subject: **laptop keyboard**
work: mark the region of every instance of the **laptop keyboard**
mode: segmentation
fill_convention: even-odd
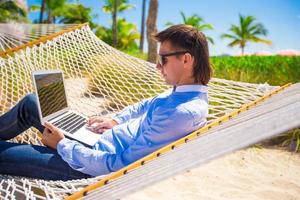
[[[67,132],[72,134],[76,132],[78,130],[83,126],[86,124],[86,119],[83,117],[74,113],[70,113],[68,114],[57,121],[54,122],[53,125]]]

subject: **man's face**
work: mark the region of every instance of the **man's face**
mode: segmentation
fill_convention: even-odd
[[[179,82],[181,78],[183,73],[184,73],[183,69],[184,63],[184,59],[182,59],[182,55],[177,56],[175,55],[173,56],[169,56],[164,58],[165,63],[164,61],[163,65],[162,65],[158,63],[156,66],[156,68],[160,71],[162,76],[167,84],[175,85]],[[173,48],[170,42],[168,41],[163,41],[160,46],[159,55],[170,54],[168,53],[176,52],[177,50]]]

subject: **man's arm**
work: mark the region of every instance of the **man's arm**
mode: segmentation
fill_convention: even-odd
[[[59,141],[56,148],[59,154],[62,158],[65,161],[74,169],[87,174],[95,176],[103,175],[119,169],[130,163],[135,161],[167,144],[180,138],[195,130],[194,119],[190,112],[186,110],[175,110],[159,109],[155,111],[155,117],[152,118],[151,122],[143,131],[134,143],[121,154],[119,154],[98,150],[88,148],[76,141],[64,138]]]
[[[113,169],[117,169],[123,167],[123,163],[119,163],[115,162],[116,154],[98,150],[91,149],[74,140],[72,140],[65,138],[62,132],[57,128],[50,123],[46,122],[45,125],[45,129],[43,133],[42,140],[43,144],[51,148],[56,149],[58,153],[62,158],[66,162],[70,165],[69,166],[76,170],[89,175],[96,176],[102,175],[110,173]]]
[[[60,141],[57,146],[57,150],[59,154],[72,168],[81,172],[95,176],[106,174],[119,169],[130,163],[135,161],[144,156],[171,142],[182,137],[190,132],[194,129],[193,124],[193,118],[187,110],[179,111],[168,111],[164,109],[156,111],[155,115],[147,129],[144,130],[133,144],[121,154],[112,153],[104,151],[91,149],[84,146],[76,141],[65,138]]]
[[[119,124],[123,123],[129,120],[129,119],[136,118],[142,115],[149,107],[153,99],[154,98],[149,98],[144,100],[143,100],[133,105],[125,107],[122,111],[115,114],[112,118],[114,120]]]
[[[57,150],[58,154],[62,157],[63,160],[69,164],[69,166],[76,170],[89,175],[96,176],[107,174],[111,172],[112,171],[109,165],[110,162],[107,160],[116,155],[105,151],[96,150],[86,147],[78,142],[76,141],[65,138],[61,140],[60,141],[57,146]]]

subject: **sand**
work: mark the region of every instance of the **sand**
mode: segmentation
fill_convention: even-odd
[[[146,200],[150,199],[161,200],[180,200],[185,199],[194,200],[198,199],[209,200],[235,200],[239,199],[260,200],[296,200],[300,199],[300,153],[294,153],[279,149],[269,149],[249,148],[247,149],[238,151],[220,158],[209,163],[193,169],[182,174],[168,179],[146,188],[122,199],[123,200]]]

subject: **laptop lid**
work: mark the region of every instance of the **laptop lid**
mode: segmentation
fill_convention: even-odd
[[[42,71],[35,71],[32,73],[34,86],[36,92],[38,103],[40,119],[42,124],[44,125],[44,122],[54,118],[57,116],[62,114],[69,110],[64,82],[63,73],[61,70],[44,70]]]

